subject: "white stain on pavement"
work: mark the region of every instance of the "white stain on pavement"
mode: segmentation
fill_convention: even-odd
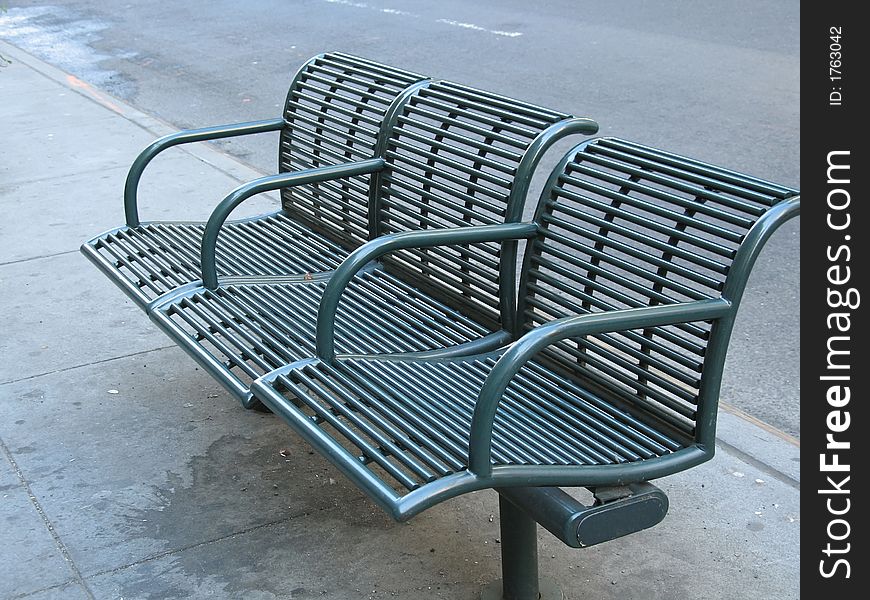
[[[54,6],[33,6],[29,7],[11,7],[5,12],[0,12],[0,38],[13,44],[50,63],[119,97],[129,97],[132,92],[132,84],[121,76],[117,71],[104,68],[100,64],[107,59],[130,58],[135,54],[116,52],[111,56],[99,53],[92,45],[102,37],[102,32],[109,28],[108,24],[92,18],[83,18],[66,8]]]

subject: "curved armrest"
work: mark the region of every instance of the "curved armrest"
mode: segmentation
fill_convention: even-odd
[[[263,192],[377,172],[384,168],[385,162],[380,157],[369,160],[284,173],[263,177],[246,183],[238,187],[225,197],[212,213],[206,225],[201,246],[202,283],[209,289],[215,289],[218,284],[216,266],[216,246],[221,227],[233,210],[246,199]]]
[[[730,313],[732,306],[729,301],[721,298],[683,303],[587,314],[555,320],[532,329],[515,342],[510,347],[499,359],[488,376],[479,394],[472,419],[469,450],[469,470],[481,477],[489,476],[492,470],[491,457],[492,429],[498,405],[513,377],[541,350],[564,339],[643,328],[719,319]]]
[[[183,144],[280,130],[286,124],[283,118],[272,119],[181,131],[161,137],[152,143],[139,154],[131,166],[126,179],[124,194],[124,204],[126,224],[130,227],[138,227],[140,223],[138,214],[137,197],[138,184],[143,171],[148,164],[157,154],[170,147]]]
[[[340,298],[345,288],[361,268],[372,261],[386,254],[402,249],[504,241],[531,238],[537,234],[537,225],[533,223],[507,223],[501,224],[403,232],[381,236],[364,244],[349,255],[335,271],[329,281],[322,296],[318,313],[316,339],[317,356],[329,364],[334,358],[334,321]]]

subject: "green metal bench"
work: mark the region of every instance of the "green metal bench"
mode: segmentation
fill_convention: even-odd
[[[392,234],[371,241],[351,253],[327,283],[318,311],[316,355],[278,368],[253,382],[253,393],[397,520],[404,520],[444,500],[474,490],[493,487],[500,491],[504,588],[495,585],[492,597],[538,599],[535,521],[539,522],[571,546],[589,545],[654,525],[664,517],[668,503],[662,492],[644,482],[693,467],[713,457],[719,388],[732,326],[751,269],[766,241],[781,224],[799,213],[799,195],[793,190],[631,142],[605,138],[585,142],[567,155],[549,179],[532,222]],[[522,262],[517,305],[513,305],[513,278],[504,279],[500,289],[513,341],[502,349],[445,356],[436,353],[399,356],[336,354],[336,312],[347,286],[364,266],[406,248],[472,245],[505,238],[529,241]],[[584,507],[553,486],[585,486],[596,492],[597,504]],[[504,253],[501,273],[512,272],[516,255]]]
[[[596,123],[445,81],[434,81],[346,55],[332,54],[313,59],[293,82],[284,119],[269,123],[183,133],[157,142],[133,166],[126,191],[127,226],[91,240],[82,250],[136,301],[162,329],[248,407],[261,403],[277,414],[394,518],[403,521],[442,501],[470,491],[493,487],[500,493],[503,581],[486,590],[487,597],[526,600],[559,595],[538,582],[536,522],[573,547],[589,546],[656,525],[668,511],[667,497],[648,481],[695,466],[713,457],[719,388],[732,326],[750,271],[765,242],[780,225],[800,212],[797,191],[634,143],[607,137],[584,142],[567,154],[550,175],[531,221],[522,221],[530,181],[543,153],[565,135],[595,133]],[[271,128],[282,130],[282,173],[241,186],[220,203],[206,224],[140,224],[135,209],[135,188],[143,168],[164,146]],[[253,194],[281,188],[282,211],[248,221],[226,222],[232,210]],[[589,487],[596,501],[586,507],[558,487]],[[317,87],[322,108],[301,108]]]
[[[316,180],[304,187],[285,187],[289,183],[299,181],[294,173],[373,159],[384,116],[399,94],[426,77],[342,53],[330,53],[314,57],[299,69],[289,88],[282,118],[177,132],[153,142],[135,160],[127,176],[124,194],[125,225],[102,234],[84,244],[81,251],[138,305],[147,310],[160,296],[201,278],[201,243],[206,224],[174,221],[140,221],[137,199],[139,183],[147,165],[164,150],[178,145],[269,132],[280,132],[278,151],[279,173],[247,183],[233,192],[238,196],[281,189],[281,208],[278,212],[225,224],[218,252],[220,259],[219,274],[228,278],[252,275],[302,275],[333,270],[350,251],[368,239],[368,210],[370,165],[360,167],[338,183]]]

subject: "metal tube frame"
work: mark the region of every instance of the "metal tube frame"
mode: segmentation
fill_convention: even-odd
[[[202,278],[204,286],[210,289],[216,289],[218,285],[216,266],[216,246],[221,227],[233,210],[244,201],[253,196],[264,192],[377,172],[384,168],[385,162],[380,157],[367,160],[350,163],[277,174],[264,177],[248,182],[236,188],[221,201],[209,217],[203,236],[201,251]]]
[[[401,249],[503,241],[508,240],[528,239],[537,233],[537,226],[533,223],[505,223],[505,224],[404,232],[382,236],[368,242],[350,254],[334,272],[323,294],[318,312],[316,338],[317,356],[326,363],[331,363],[335,357],[334,344],[335,317],[342,293],[358,271],[371,262],[387,254]]]
[[[139,227],[140,223],[138,212],[138,187],[141,176],[147,165],[161,152],[171,147],[184,144],[282,130],[286,123],[283,118],[264,120],[179,131],[159,138],[144,149],[133,162],[126,178],[124,192],[124,206],[126,225],[131,228]]]

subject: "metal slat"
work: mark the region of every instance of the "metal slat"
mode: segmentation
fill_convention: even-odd
[[[337,411],[354,426],[376,442],[418,477],[426,481],[434,480],[436,476],[432,471],[411,455],[403,451],[401,444],[407,448],[418,448],[414,441],[400,429],[394,426],[380,416],[364,403],[359,401],[346,391],[337,386],[321,372],[315,368],[309,368],[304,372],[311,378],[306,381],[320,384],[312,391],[317,391],[324,402]],[[332,394],[325,394],[324,386],[336,393],[342,402],[330,402]],[[384,435],[379,429],[389,435]]]
[[[383,77],[388,78],[398,86],[403,87],[425,78],[423,76],[412,72],[379,63],[363,58],[339,52],[333,52],[319,58],[315,62],[317,65],[326,64],[341,68],[346,68],[361,72],[366,71]]]
[[[474,222],[474,217],[480,214],[459,205],[450,206],[449,198],[443,198],[404,182],[393,180],[390,184],[390,188],[382,202],[382,206],[391,209],[390,216],[395,210],[412,218],[432,215],[441,218],[445,223],[439,223],[430,219],[428,223],[437,223],[436,227],[454,226],[459,227],[468,226]],[[420,198],[415,198],[412,194],[417,194]],[[400,200],[404,203],[397,203],[396,199]]]
[[[511,177],[515,176],[515,167],[507,165],[480,155],[468,150],[416,134],[405,129],[399,129],[389,141],[390,145],[423,155],[428,159],[434,159],[436,164],[445,158],[445,152],[448,156],[453,156],[468,160],[473,164],[468,167],[475,173],[483,167],[487,167]],[[425,145],[424,147],[416,146],[407,142],[404,137]],[[435,169],[431,165],[429,169]]]
[[[536,117],[548,124],[556,122],[570,117],[571,115],[549,109],[545,107],[525,102],[506,96],[470,87],[453,82],[444,81],[437,87],[448,90],[460,98],[469,98],[473,100],[484,99],[490,103],[506,109]]]
[[[496,120],[488,123],[493,127],[488,128],[468,122],[457,120],[459,119],[450,119],[446,121],[453,129],[457,129],[471,133],[480,135],[495,142],[500,142],[519,149],[523,151],[528,147],[528,142],[517,139],[499,132],[497,124],[500,122]],[[408,104],[405,109],[405,115],[400,115],[396,121],[401,124],[407,121],[420,122],[419,119],[413,119],[410,115],[418,115],[439,122],[444,122],[444,115],[423,108],[419,105],[413,104]]]
[[[406,431],[420,444],[439,457],[455,471],[462,469],[466,464],[467,441],[455,435],[455,429],[449,429],[442,436],[436,426],[443,425],[445,421],[437,421],[432,414],[420,413],[410,409],[414,406],[398,402],[385,390],[366,380],[360,380],[358,374],[344,367],[345,360],[341,364],[330,370],[330,374],[338,379],[342,384],[351,386],[354,392],[358,394],[370,405],[377,408],[380,413],[386,415],[393,415],[392,419]],[[345,361],[350,364],[354,361]]]
[[[605,464],[620,458],[584,432],[579,432],[582,442],[578,444],[577,440],[567,436],[567,432],[553,426],[554,422],[535,418],[547,416],[541,411],[536,410],[530,411],[524,409],[524,400],[509,387],[499,408],[501,420],[507,420],[514,425],[510,432],[494,430],[494,438],[510,433],[521,443],[538,448],[538,453],[548,454],[557,449],[561,452],[560,464]],[[474,384],[474,389],[478,394],[493,364],[479,365],[477,369],[469,367],[462,369],[463,378]],[[448,380],[457,377],[453,373],[458,369],[448,370],[444,364],[432,363],[431,370],[440,370],[440,376],[429,379],[431,389],[440,389],[437,381]],[[473,412],[477,398],[476,394],[468,399],[469,417]],[[462,364],[451,363],[450,367],[458,367]]]
[[[355,302],[369,314],[378,314],[378,310],[386,310],[398,322],[403,318],[409,321],[403,326],[419,340],[429,340],[428,348],[436,348],[464,342],[470,339],[468,335],[460,335],[455,330],[445,326],[444,321],[439,321],[426,314],[425,308],[416,305],[408,298],[392,293],[380,286],[374,285],[370,278],[360,278],[354,282],[354,290],[348,289],[346,293],[351,292]]]
[[[398,175],[410,178],[420,183],[432,185],[436,187],[441,186],[444,190],[452,189],[439,180],[443,180],[456,184],[467,192],[460,196],[463,200],[470,202],[472,198],[478,204],[491,212],[503,214],[504,208],[492,203],[485,202],[479,195],[484,195],[502,204],[506,203],[508,194],[504,191],[500,191],[483,185],[477,182],[477,176],[464,178],[443,169],[436,171],[427,171],[420,164],[401,154],[391,154],[392,171],[389,175],[389,182]],[[420,170],[422,174],[416,172],[412,169]],[[479,194],[473,197],[469,194]]]
[[[742,243],[742,235],[733,231],[696,219],[664,207],[637,199],[632,196],[608,189],[602,186],[566,175],[561,175],[560,180],[582,190],[596,194],[655,216],[670,220],[677,224],[700,231],[735,244]],[[562,188],[559,192],[583,204],[593,204],[605,213],[620,217],[637,224],[651,226],[651,220],[642,214],[633,213],[618,207],[613,204],[608,205]],[[675,238],[682,231],[670,229]],[[699,244],[710,244],[699,237]]]
[[[467,216],[478,216],[482,213],[487,214],[488,221],[495,223],[498,216],[502,222],[506,212],[504,206],[500,207],[459,190],[454,189],[436,180],[405,172],[398,173],[392,172],[387,186],[383,191],[384,195],[388,195],[397,187],[411,193],[402,197],[416,206],[428,209],[435,203],[442,209],[446,209]],[[445,198],[436,194],[432,190],[448,194],[451,198]],[[412,181],[404,181],[405,177]],[[462,205],[456,201],[461,199]],[[500,200],[504,201],[503,195]]]
[[[329,94],[330,99],[351,103],[367,104],[371,103],[384,105],[384,110],[391,102],[392,98],[396,95],[396,91],[382,86],[373,86],[376,90],[385,93],[388,97],[379,96],[375,93],[360,89],[355,87],[317,74],[312,71],[303,75],[304,79],[297,83],[301,88],[304,83],[315,81],[325,86],[329,89],[320,89],[321,94]],[[350,97],[336,94],[335,90],[340,90],[347,93]],[[319,89],[315,86],[308,84],[311,90],[315,90]],[[354,100],[353,96],[359,97],[359,100]]]
[[[214,336],[220,336],[225,342],[221,350],[226,354],[228,350],[232,351],[226,356],[235,363],[239,360],[252,363],[261,369],[260,374],[270,371],[278,366],[285,364],[286,360],[275,354],[251,333],[237,323],[231,314],[221,311],[213,302],[209,302],[202,294],[197,293],[185,298],[177,305],[186,309],[195,315],[215,331],[210,333]],[[250,319],[246,317],[245,322],[250,323]],[[232,352],[233,346],[238,351]],[[214,297],[210,293],[206,297]],[[199,333],[204,333],[200,328]]]
[[[264,373],[255,369],[246,360],[238,361],[238,354],[219,339],[207,328],[203,328],[201,323],[197,322],[187,311],[188,306],[180,305],[170,305],[164,312],[170,317],[174,316],[178,318],[173,320],[178,327],[178,319],[187,324],[188,328],[196,334],[194,337],[188,329],[187,334],[202,347],[196,336],[206,340],[226,356],[226,360],[230,364],[224,363],[230,371],[235,366],[251,379],[255,379]]]
[[[597,265],[570,254],[558,248],[550,247],[547,255],[556,257],[581,270],[584,274],[574,272],[548,259],[544,255],[533,257],[532,263],[564,276],[575,279],[577,283],[582,283],[588,291],[601,293],[623,302],[630,298],[635,301],[640,297],[649,300],[648,304],[660,303],[665,304],[680,302],[681,298],[674,298],[656,289],[639,284],[600,265],[610,263],[619,267],[618,263],[601,258]],[[658,277],[652,279],[662,289],[679,294],[688,299],[698,300],[710,297],[710,293],[705,293],[676,283],[657,273]],[[600,278],[636,293],[639,296],[630,296],[610,286],[599,283]],[[649,279],[648,272],[642,273],[632,271],[633,274]],[[569,283],[566,291],[572,291]],[[592,259],[600,258],[593,254]]]
[[[459,104],[452,103],[450,99],[443,101],[431,96],[416,95],[409,103],[410,110],[421,105],[430,107],[437,110],[442,110],[451,117],[443,116],[438,120],[448,123],[455,121],[459,124],[458,117],[463,117],[474,123],[485,123],[501,131],[508,131],[527,139],[529,143],[540,133],[541,129],[535,125],[529,128],[511,121],[507,121],[497,117],[470,110],[465,108],[465,103]]]
[[[371,111],[363,112],[358,109],[354,110],[343,107],[303,93],[296,89],[292,94],[297,100],[307,102],[322,107],[319,109],[315,106],[298,102],[291,104],[294,116],[298,114],[296,111],[302,111],[315,117],[320,117],[327,113],[335,121],[334,112],[349,118],[351,120],[357,120],[377,128],[381,126],[381,119],[366,113],[373,113],[377,114],[376,111]],[[362,128],[359,130],[368,131]]]
[[[592,372],[577,373],[578,377],[582,377],[592,384],[608,390],[628,404],[639,411],[644,412],[683,432],[688,436],[693,436],[695,425],[693,421],[670,411],[658,403],[632,393],[631,389],[623,389],[612,385],[613,381]],[[576,364],[573,360],[569,362],[563,360],[563,369],[574,370]],[[542,354],[550,354],[546,350]]]
[[[689,244],[730,260],[734,258],[735,250],[726,246],[711,242],[686,231],[681,231],[633,213],[628,213],[624,211],[614,210],[612,205],[562,189],[558,194],[579,204],[615,217],[620,217],[631,223],[640,227],[641,231],[648,230],[663,235],[680,242]],[[579,208],[560,206],[560,210],[572,216],[584,214]],[[597,217],[586,217],[591,221]],[[576,218],[584,218],[582,215]]]
[[[575,342],[579,347],[575,353],[573,348],[568,347],[569,354],[575,354],[578,360],[591,363],[612,364],[638,377],[633,386],[638,392],[643,393],[650,383],[686,402],[693,404],[697,403],[699,379],[686,378],[684,374],[674,378],[685,384],[694,388],[694,390],[688,390],[664,378],[651,369],[653,362],[641,352],[635,353],[641,357],[628,355],[632,358],[636,358],[636,362],[588,339],[576,339]],[[643,386],[643,389],[635,387],[638,385]]]
[[[658,165],[659,170],[664,171],[663,165],[676,167],[675,176],[695,181],[707,186],[706,180],[698,180],[699,175],[709,177],[714,184],[723,187],[723,182],[734,184],[733,193],[749,194],[757,192],[750,197],[768,206],[773,204],[771,195],[778,201],[796,193],[793,189],[775,185],[769,182],[688,158],[682,157],[633,143],[610,139],[602,139],[600,147],[618,148],[624,152],[627,160],[640,161],[646,159],[650,162],[641,164]]]
[[[128,249],[133,250],[131,256],[135,257],[137,263],[148,269],[148,273],[162,283],[169,289],[187,282],[170,264],[165,261],[159,252],[146,246],[139,235],[131,234],[131,230],[117,232],[115,240],[122,241]],[[149,268],[148,263],[155,268]]]
[[[336,70],[328,66],[317,65],[318,67],[309,71],[310,78],[318,77],[327,80],[330,78],[336,82],[344,83],[349,82],[360,86],[366,89],[370,94],[379,91],[390,95],[394,95],[402,90],[406,86],[396,86],[388,82],[380,83],[384,78],[371,77],[360,73],[355,70]]]
[[[594,215],[587,211],[578,210],[574,207],[561,204],[558,211],[567,215],[618,235],[661,252],[693,263],[701,267],[723,275],[727,274],[730,266],[689,250],[681,246],[657,239],[651,236]],[[730,260],[734,254],[734,250],[720,246],[720,255]],[[547,220],[551,219],[557,223],[570,223],[563,219],[559,219],[545,213],[541,218]],[[571,224],[580,235],[592,235],[588,230],[581,228],[576,224]],[[653,223],[654,231],[666,235],[665,228]],[[615,243],[622,243],[624,248],[633,248],[639,252],[639,246],[631,246],[608,237]],[[601,240],[603,236],[599,232],[597,240]],[[718,281],[713,278],[709,281]],[[683,239],[678,241],[686,243]]]
[[[564,118],[568,115],[558,116],[555,120],[551,118],[541,118],[532,110],[528,107],[520,104],[509,104],[471,95],[460,95],[458,98],[454,91],[435,85],[421,91],[420,96],[424,98],[435,98],[460,107],[473,109],[500,119],[504,119],[512,123],[519,123],[533,128],[539,131],[544,129],[555,121]]]
[[[585,255],[604,264],[608,264],[662,287],[678,293],[688,298],[699,299],[710,296],[709,291],[717,292],[721,290],[723,284],[702,275],[693,274],[683,267],[671,263],[664,259],[648,255],[641,250],[616,242],[602,235],[591,234],[586,237],[604,246],[604,250],[582,243],[587,240],[575,240],[550,228],[546,232],[546,239],[569,249],[580,255],[573,255],[552,245],[547,248],[547,254],[552,255],[584,269],[597,268],[579,257]],[[639,264],[632,263],[615,255],[614,250],[641,260],[646,259],[645,263],[658,267],[658,271],[652,271]],[[703,287],[699,289],[689,287],[661,274],[661,270],[683,277]],[[545,262],[544,253],[535,259],[539,262]],[[707,294],[703,293],[703,288],[708,289]],[[563,229],[570,230],[562,224]]]
[[[476,397],[474,388],[470,389],[465,380],[442,373],[440,377],[435,371],[441,366],[436,361],[426,365],[428,369],[414,368],[407,379],[411,388],[419,398],[426,400],[427,404],[434,404],[451,408],[461,420],[462,436],[468,437]],[[568,458],[557,448],[528,444],[522,435],[532,423],[524,422],[512,407],[508,407],[501,420],[494,425],[494,455],[512,454],[531,464],[568,464]],[[381,375],[386,377],[404,375],[406,373],[393,373],[382,370]],[[447,393],[432,394],[431,390],[439,390]],[[370,365],[374,371],[384,365]]]
[[[288,387],[298,392],[297,397],[316,412],[319,417],[328,423],[353,444],[373,460],[391,476],[402,485],[409,490],[415,489],[419,486],[418,482],[412,479],[388,460],[377,448],[365,440],[344,423],[333,415],[330,410],[324,410],[313,402],[310,396],[287,380],[282,382]],[[302,371],[295,371],[294,375],[306,388],[322,392],[322,388]]]
[[[464,334],[457,333],[464,340],[485,335],[489,333],[487,329],[453,309],[440,305],[409,285],[381,270],[362,275],[358,278],[358,285],[367,285],[376,283],[378,288],[385,288],[389,291],[398,295],[402,295],[403,299],[416,310],[428,315],[432,319],[438,321],[442,328],[461,328]]]
[[[129,259],[127,255],[134,255],[116,236],[109,234],[105,239],[111,243],[101,245],[101,247],[114,257],[116,263],[123,265],[136,279],[136,285],[141,289],[145,287],[149,288],[158,295],[165,290],[159,284],[161,280],[153,278],[151,273],[142,270],[145,266],[138,262]],[[123,250],[123,253],[119,252],[119,248]]]
[[[335,139],[318,132],[303,128],[294,128],[292,124],[287,127],[293,141],[289,152],[300,152],[307,146],[309,154],[319,158],[320,154],[335,159],[337,163],[360,161],[371,158],[371,151],[365,152],[370,149],[358,149],[348,145],[346,139]]]
[[[609,168],[633,177],[653,182],[706,200],[713,204],[719,204],[728,208],[739,210],[756,218],[765,212],[764,208],[737,201],[720,193],[715,181],[711,180],[707,188],[670,175],[662,175],[650,170],[641,168],[610,158],[603,154],[586,152],[578,155],[582,157],[582,162],[588,162]],[[727,215],[732,216],[724,211],[720,211]],[[710,187],[715,187],[711,191]]]
[[[367,129],[351,122],[337,119],[325,111],[319,112],[312,109],[306,110],[304,106],[298,105],[296,110],[314,114],[310,117],[295,111],[290,119],[294,122],[288,122],[287,127],[292,130],[296,129],[293,123],[300,122],[310,125],[319,132],[327,132],[345,140],[344,145],[349,147],[351,142],[368,143],[373,151],[374,143],[377,138],[378,132]],[[346,131],[340,128],[346,128]]]
[[[433,138],[414,132],[414,136],[410,135],[413,129],[418,129],[430,134],[434,134],[435,138],[445,139],[457,142],[463,146],[468,146],[477,150],[483,155],[493,154],[514,163],[518,163],[522,158],[522,153],[512,152],[506,149],[494,146],[490,140],[479,141],[446,128],[436,126],[405,117],[399,117],[397,122],[401,125],[400,131],[419,141],[429,142]]]
[[[469,417],[461,406],[449,401],[442,402],[430,395],[414,398],[397,387],[386,390],[370,379],[363,377],[358,370],[347,371],[348,375],[357,378],[371,389],[382,395],[389,395],[394,405],[401,406],[431,424],[433,430],[431,434],[435,443],[442,444],[448,439],[456,440],[460,448],[457,458],[464,467],[467,462],[468,428]],[[503,444],[495,451],[504,460],[516,462],[530,461],[530,456],[517,447]],[[442,381],[442,386],[460,385],[462,382]],[[414,377],[408,377],[407,381],[414,387]],[[455,396],[461,397],[461,391],[454,389]],[[377,369],[378,364],[369,364],[368,368]]]
[[[581,163],[573,163],[565,170],[573,173],[579,173],[597,179],[620,186],[622,193],[636,192],[683,208],[688,212],[693,212],[720,220],[744,229],[749,229],[755,220],[717,208],[711,204],[699,202],[699,198],[706,200],[717,199],[713,193],[707,193],[702,189],[697,189],[694,198],[684,198],[664,190],[647,185],[641,182],[623,178],[600,170],[588,167]],[[677,190],[675,185],[663,178],[655,178],[655,175],[638,169],[636,176],[645,180],[656,181]],[[591,157],[585,157],[586,161]]]
[[[555,400],[559,399],[559,406],[570,413],[580,408],[574,404],[581,401],[593,421],[610,426],[647,450],[653,450],[659,454],[679,449],[681,445],[654,428],[614,406],[591,392],[569,381],[553,378],[553,373],[537,363],[533,362],[527,364],[519,375],[528,378],[530,382],[550,392]]]
[[[436,154],[411,145],[402,144],[392,138],[388,142],[388,148],[384,156],[391,165],[398,160],[417,165],[426,172],[429,161],[433,164],[438,164],[441,168],[436,171],[440,173],[446,172],[445,167],[476,179],[485,181],[505,190],[504,196],[505,200],[510,192],[512,181],[483,171],[478,170],[473,167],[453,160],[443,155]],[[389,182],[389,170],[384,174],[384,181]],[[398,151],[401,150],[408,152],[411,156],[405,156]],[[415,155],[418,160],[414,160]]]

